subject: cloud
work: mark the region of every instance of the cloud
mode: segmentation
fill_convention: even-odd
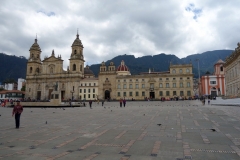
[[[108,60],[118,55],[128,54],[132,54],[136,56],[153,55],[162,53],[173,54],[181,58],[191,54],[199,53],[210,50],[221,49],[234,49],[239,39],[240,29],[240,11],[238,7],[240,4],[240,0],[233,0],[230,2],[223,0],[219,0],[217,4],[214,0],[205,1],[197,0],[191,0],[180,1],[170,0],[166,2],[150,0],[146,1],[130,0],[118,0],[114,1],[110,0],[82,0],[81,2],[74,0],[65,1],[63,0],[51,0],[34,1],[12,0],[14,1],[1,0],[0,15],[1,19],[0,28],[0,52],[22,56],[29,57],[29,49],[34,42],[36,34],[38,35],[38,42],[42,50],[41,58],[51,55],[51,51],[54,49],[56,55],[61,55],[64,60],[65,69],[69,64],[68,60],[71,53],[71,45],[76,37],[77,27],[79,30],[80,38],[84,46],[84,55],[86,63],[93,64]]]

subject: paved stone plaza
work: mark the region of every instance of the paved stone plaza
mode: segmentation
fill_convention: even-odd
[[[5,160],[10,159],[33,159],[37,160],[46,159],[52,160],[54,159],[63,160],[67,159],[90,160],[148,160],[183,160],[187,159],[200,160],[240,160],[240,118],[238,117],[240,112],[240,107],[232,106],[212,106],[208,105],[202,106],[200,101],[147,102],[127,102],[127,108],[120,108],[118,102],[106,102],[103,108],[100,104],[93,103],[93,110],[88,107],[62,108],[25,108],[21,117],[21,124],[20,129],[15,129],[14,117],[11,117],[12,108],[0,108],[0,157]],[[209,129],[215,129],[215,132]]]

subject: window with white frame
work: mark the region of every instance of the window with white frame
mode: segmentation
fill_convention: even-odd
[[[176,83],[173,83],[173,88],[176,88]]]
[[[180,87],[183,88],[183,83],[180,83]]]
[[[160,83],[159,86],[161,89],[163,87],[162,83]]]
[[[166,88],[169,88],[169,83],[166,83]]]
[[[132,84],[129,84],[129,88],[132,89],[133,88]]]
[[[210,84],[216,84],[216,81],[210,81]]]
[[[139,85],[137,83],[135,87],[136,87],[137,90],[139,87]]]

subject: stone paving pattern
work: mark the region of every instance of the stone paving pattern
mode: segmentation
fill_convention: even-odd
[[[199,100],[194,101],[181,101],[161,102],[157,101],[143,102],[127,102],[127,107],[120,108],[118,102],[106,102],[103,108],[101,104],[93,103],[93,110],[88,107],[62,108],[25,108],[21,117],[21,122],[20,129],[15,129],[15,122],[13,117],[11,116],[12,108],[0,108],[0,159],[9,160],[20,159],[33,159],[62,160],[69,159],[92,160],[178,160],[184,160],[188,159],[199,160],[240,160],[240,107],[232,106],[214,106],[208,105],[202,106]],[[215,131],[210,130],[215,128]]]

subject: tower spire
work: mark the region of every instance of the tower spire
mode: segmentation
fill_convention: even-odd
[[[77,27],[77,38],[79,38],[78,29]]]
[[[37,32],[36,34],[35,43],[37,43]]]

